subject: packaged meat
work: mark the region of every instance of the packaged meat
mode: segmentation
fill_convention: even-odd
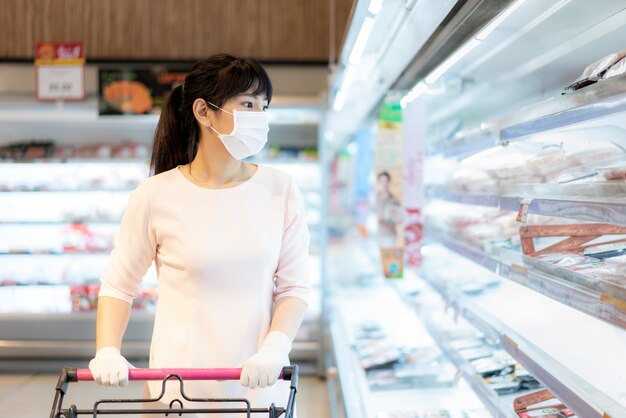
[[[577,80],[565,89],[571,91],[580,89],[596,82],[605,77],[606,75],[614,65],[620,63],[626,55],[626,50],[623,50],[616,52],[602,58],[588,66]]]
[[[626,165],[621,167],[617,167],[601,168],[597,169],[598,172],[603,175],[606,180],[626,180]]]
[[[626,72],[626,57],[625,57],[620,60],[620,61],[616,63],[607,70],[603,78],[606,79],[623,76]]]

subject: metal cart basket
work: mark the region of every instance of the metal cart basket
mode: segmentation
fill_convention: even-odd
[[[50,418],[74,418],[80,415],[89,415],[95,418],[104,415],[137,415],[141,414],[154,415],[178,416],[191,413],[224,414],[246,414],[247,418],[253,414],[275,418],[281,417],[288,418],[293,418],[298,379],[298,365],[283,367],[279,379],[290,381],[290,391],[286,407],[278,407],[273,404],[267,408],[251,408],[250,401],[244,398],[219,398],[215,399],[207,398],[190,398],[184,393],[184,380],[240,380],[241,369],[236,368],[208,369],[129,369],[129,380],[162,380],[161,394],[157,398],[145,399],[104,399],[96,401],[92,409],[79,409],[73,404],[65,410],[62,405],[64,397],[68,390],[69,383],[74,382],[89,381],[93,382],[93,377],[89,369],[64,368],[57,383],[55,395],[51,411]],[[134,408],[122,409],[120,405],[138,405],[160,401],[164,395],[166,386],[169,380],[178,380],[180,387],[180,394],[183,400],[191,402],[222,403],[230,403],[241,404],[241,407],[229,408],[185,408],[181,399],[174,399],[169,404],[169,408],[155,409],[148,409]],[[106,405],[116,405],[116,408],[107,407]]]

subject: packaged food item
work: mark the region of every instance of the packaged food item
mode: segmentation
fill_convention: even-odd
[[[598,168],[597,171],[607,180],[626,180],[626,166],[622,166],[618,167]]]
[[[606,79],[623,76],[626,72],[626,56],[619,61],[611,66],[606,72],[603,78]]]
[[[552,394],[545,389],[540,391],[524,395],[517,398],[513,401],[514,410],[518,417],[523,418],[555,418],[574,417],[575,415]]]
[[[595,83],[606,76],[606,74],[613,66],[621,61],[626,55],[626,50],[621,50],[606,56],[598,60],[587,67],[585,69],[579,78],[573,83],[566,88],[566,91],[574,91]]]
[[[510,376],[500,377],[494,378],[487,380],[488,386],[498,394],[498,395],[502,395],[514,393],[518,391],[522,388],[522,383],[520,379]]]
[[[491,357],[477,360],[470,362],[470,363],[474,370],[484,378],[492,377],[498,375],[503,375],[512,374],[515,369],[516,361],[509,356],[500,354],[501,355],[495,355]]]
[[[484,347],[479,347],[459,350],[459,355],[464,359],[468,361],[472,361],[485,358],[490,357],[494,354],[494,350],[489,347],[483,346]]]

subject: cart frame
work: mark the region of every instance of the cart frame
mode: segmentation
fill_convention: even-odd
[[[252,408],[248,399],[242,398],[191,398],[186,395],[184,389],[184,380],[239,380],[242,369],[129,369],[129,380],[162,380],[162,390],[158,397],[147,399],[102,399],[95,402],[93,409],[78,409],[74,404],[64,410],[62,404],[70,383],[82,381],[94,381],[89,369],[64,368],[57,383],[50,418],[75,418],[81,415],[90,415],[95,418],[102,415],[136,415],[140,414],[153,415],[160,414],[180,416],[191,413],[207,413],[211,414],[220,413],[245,413],[248,418],[253,414],[266,414],[270,418],[278,418],[284,414],[284,418],[293,418],[298,381],[298,365],[283,367],[279,379],[290,381],[290,392],[286,407],[278,407],[273,404],[268,408]],[[100,405],[113,404],[134,404],[156,402],[162,399],[165,393],[166,384],[171,380],[178,380],[180,387],[180,394],[185,401],[215,403],[242,403],[242,408],[185,408],[181,399],[176,398],[169,403],[169,408],[155,409],[103,409]]]

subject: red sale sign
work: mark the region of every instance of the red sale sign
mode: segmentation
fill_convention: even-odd
[[[85,57],[83,44],[79,42],[58,43],[54,42],[41,42],[36,45],[35,57],[37,96],[37,100],[81,100],[85,98],[85,88],[84,69]]]

